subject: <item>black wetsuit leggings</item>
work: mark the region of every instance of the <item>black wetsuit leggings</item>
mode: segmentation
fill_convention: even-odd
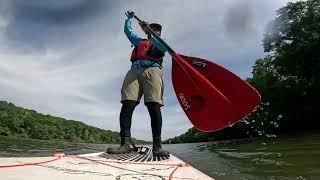
[[[127,100],[126,100],[121,103],[123,104],[121,109],[120,116],[120,137],[122,138],[127,137],[131,137],[131,131],[130,133],[133,112],[138,103],[137,101]],[[153,139],[155,141],[161,141],[161,135],[162,121],[161,108],[160,110],[161,105],[155,102],[148,102],[146,103],[145,103],[148,109],[149,114],[151,119],[151,123]]]

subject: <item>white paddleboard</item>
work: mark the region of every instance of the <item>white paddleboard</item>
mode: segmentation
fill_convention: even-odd
[[[152,157],[150,147],[145,154],[138,153],[134,153],[118,155],[112,155],[104,153],[105,152],[77,155],[65,155],[62,153],[55,154],[51,157],[0,157],[0,180],[44,180],[48,179],[61,180],[101,180],[120,180],[124,179],[128,180],[132,179],[161,180],[173,179],[180,180],[213,180],[212,178],[201,172],[173,155],[168,158],[163,160]]]

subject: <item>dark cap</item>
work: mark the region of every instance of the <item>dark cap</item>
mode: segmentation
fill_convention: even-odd
[[[149,25],[152,30],[155,30],[161,32],[162,28],[163,27],[159,24],[156,23],[152,23]]]

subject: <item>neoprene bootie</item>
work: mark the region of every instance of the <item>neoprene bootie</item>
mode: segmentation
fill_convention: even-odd
[[[130,137],[123,137],[125,138],[121,138],[121,145],[117,147],[116,147],[109,148],[105,151],[110,154],[115,154],[130,153],[132,150],[130,146]]]
[[[169,152],[162,149],[161,143],[161,139],[154,139],[153,142],[153,156],[160,157],[164,157],[168,158],[170,155],[170,153]]]

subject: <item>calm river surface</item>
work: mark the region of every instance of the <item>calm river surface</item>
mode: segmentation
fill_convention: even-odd
[[[320,180],[320,134],[305,135],[270,138],[261,138],[204,143],[177,144],[169,145],[164,145],[164,149],[168,150],[175,155],[193,166],[217,180],[230,180],[237,179],[244,180],[249,179],[288,180]],[[103,144],[72,143],[68,142],[46,141],[0,137],[0,157],[23,156],[49,156],[56,151],[62,151],[68,154],[77,154],[97,152],[103,151],[111,145]]]

